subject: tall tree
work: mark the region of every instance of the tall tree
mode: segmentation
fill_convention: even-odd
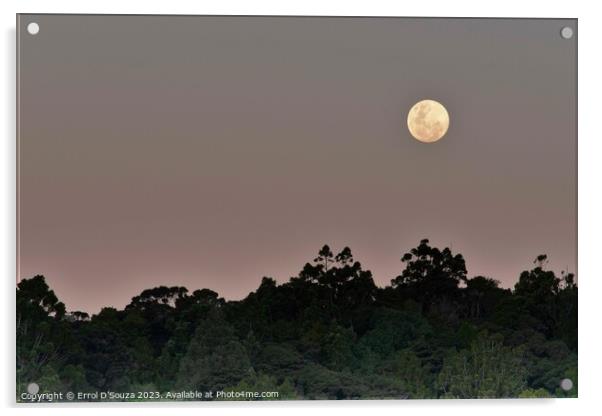
[[[24,279],[17,285],[16,300],[16,331],[17,339],[16,348],[17,386],[22,387],[24,383],[43,380],[43,391],[48,391],[54,388],[60,390],[57,372],[61,365],[61,340],[68,329],[61,320],[65,314],[65,305],[59,301],[53,290],[50,289],[42,275],[37,275],[30,279]]]
[[[212,311],[209,317],[198,327],[185,355],[182,359],[177,377],[177,385],[184,389],[195,389],[200,391],[217,390],[236,385],[253,370],[246,350],[235,334],[233,329],[225,320],[219,311]]]
[[[420,301],[425,312],[436,311],[449,314],[455,312],[451,303],[457,297],[459,284],[467,282],[465,260],[461,254],[454,255],[449,248],[441,250],[435,247],[430,247],[428,239],[423,239],[418,246],[402,256],[401,261],[406,264],[402,273],[391,281],[393,288],[399,289],[406,292],[409,296]]]

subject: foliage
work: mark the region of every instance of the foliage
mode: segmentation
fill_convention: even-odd
[[[240,301],[227,301],[211,290],[161,286],[141,291],[122,311],[108,306],[92,316],[82,311],[68,312],[40,274],[17,284],[17,399],[32,381],[40,385],[40,392],[149,391],[278,392],[260,400],[418,398],[577,397],[577,286],[571,273],[558,274],[546,269],[547,256],[538,255],[532,268],[521,273],[513,290],[499,287],[499,282],[487,276],[468,277],[464,256],[431,246],[426,239],[402,256],[403,270],[388,286],[380,288],[347,246],[337,253],[327,245],[290,280],[281,284],[265,276],[256,290]],[[574,386],[566,392],[560,386],[561,379],[570,379]],[[243,395],[229,399],[249,399]]]
[[[444,398],[506,398],[517,397],[527,386],[526,379],[527,375],[522,363],[522,351],[504,346],[500,340],[487,335],[483,335],[474,341],[469,349],[457,351],[451,351],[444,361],[442,370],[438,377],[438,387],[441,391]]]

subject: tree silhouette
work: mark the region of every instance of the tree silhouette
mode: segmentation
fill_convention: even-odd
[[[392,287],[409,293],[411,297],[417,299],[421,302],[424,312],[439,312],[448,314],[453,312],[451,303],[457,298],[459,284],[467,282],[465,261],[461,254],[453,255],[448,247],[442,250],[435,247],[430,247],[428,239],[423,239],[418,246],[402,256],[401,261],[407,265],[402,273],[391,281]]]
[[[405,269],[385,287],[376,287],[371,271],[364,268],[347,246],[336,254],[325,244],[311,263],[307,262],[297,275],[282,283],[264,276],[257,289],[240,300],[227,301],[210,288],[191,290],[178,286],[161,286],[144,290],[122,309],[106,307],[92,316],[82,311],[68,312],[40,274],[17,284],[17,401],[31,381],[38,383],[42,392],[61,391],[217,391],[279,391],[279,399],[475,398],[486,397],[577,397],[577,288],[574,275],[565,271],[559,275],[547,269],[547,255],[538,255],[530,269],[521,273],[513,289],[503,289],[494,278],[482,276],[468,277],[464,257],[447,248],[439,249],[425,239],[401,257]],[[562,378],[570,378],[575,386],[567,392],[558,387]]]
[[[314,262],[320,263],[318,264],[321,265],[324,272],[327,272],[329,263],[332,263],[333,259],[333,254],[329,246],[325,244],[319,252],[318,255],[314,260]]]
[[[22,312],[26,311],[33,316],[52,316],[57,319],[61,319],[65,313],[65,305],[61,302],[59,302],[53,290],[50,289],[46,283],[43,275],[37,275],[30,279],[23,279],[17,286],[17,298],[18,310]]]

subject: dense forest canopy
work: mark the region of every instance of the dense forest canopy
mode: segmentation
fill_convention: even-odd
[[[310,399],[572,397],[577,396],[577,287],[572,274],[546,270],[547,256],[539,255],[530,269],[521,273],[513,289],[500,288],[498,281],[484,276],[468,277],[463,255],[432,247],[426,239],[401,257],[402,272],[383,288],[376,287],[370,270],[364,270],[347,246],[335,255],[328,245],[294,277],[282,285],[265,276],[257,289],[241,301],[226,301],[209,288],[190,292],[184,287],[156,287],[137,294],[123,310],[107,307],[94,316],[78,311],[68,312],[41,275],[22,280],[17,287],[17,399],[31,381],[39,384],[41,392],[66,391],[92,392],[101,391],[276,391],[279,399]],[[562,379],[571,379],[574,385],[567,391],[559,387]]]

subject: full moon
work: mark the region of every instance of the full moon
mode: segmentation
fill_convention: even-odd
[[[407,121],[408,128],[412,136],[419,141],[426,143],[432,143],[441,139],[446,133],[449,127],[449,115],[445,107],[437,101],[426,99],[416,103],[410,110],[408,114]]]

